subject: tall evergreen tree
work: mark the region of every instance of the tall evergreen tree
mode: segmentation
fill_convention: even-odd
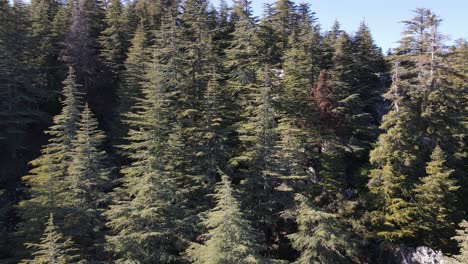
[[[293,1],[287,0],[279,0],[275,2],[272,17],[272,27],[274,28],[279,39],[278,43],[279,47],[282,51],[287,50],[289,41],[288,43],[289,38],[293,31],[296,26],[297,18],[296,7]]]
[[[203,236],[204,244],[193,243],[186,253],[194,263],[263,263],[262,258],[258,253],[260,247],[255,233],[248,220],[246,220],[243,214],[235,191],[232,186],[228,177],[223,175],[221,182],[217,185],[214,196],[216,203],[216,207],[211,210],[203,221],[204,226],[208,229],[208,233]]]
[[[129,49],[127,53],[127,58],[124,63],[124,68],[120,76],[121,82],[117,91],[117,113],[119,116],[117,119],[118,127],[117,129],[120,130],[115,132],[117,137],[122,137],[126,134],[127,128],[124,123],[125,115],[131,112],[132,108],[136,105],[138,98],[142,98],[142,84],[146,71],[147,65],[146,58],[148,54],[148,37],[143,25],[140,25],[135,32]]]
[[[66,195],[64,183],[71,160],[72,142],[76,135],[80,116],[80,107],[82,99],[82,95],[78,90],[78,86],[75,81],[74,71],[70,67],[68,77],[63,83],[64,87],[63,92],[62,110],[60,114],[54,117],[53,124],[46,132],[50,137],[48,144],[43,147],[41,151],[42,155],[29,163],[34,167],[30,170],[31,175],[24,176],[23,179],[30,189],[30,198],[20,202],[19,206],[21,211],[22,218],[24,222],[20,231],[22,237],[27,241],[36,241],[38,226],[42,223],[49,213],[54,212],[58,218],[63,217],[63,208]]]
[[[181,40],[175,35],[178,31],[175,17],[176,13],[170,12],[163,19],[161,29],[157,33],[155,43],[152,49],[151,62],[148,66],[142,92],[144,97],[137,105],[128,120],[131,129],[128,136],[129,143],[123,146],[132,162],[129,166],[121,170],[125,174],[123,187],[119,192],[118,200],[110,208],[106,214],[109,220],[108,225],[113,229],[113,235],[108,237],[109,248],[116,254],[116,259],[149,263],[171,263],[176,261],[178,257],[178,252],[184,243],[183,226],[183,217],[184,201],[180,200],[187,197],[183,193],[191,190],[180,185],[183,181],[180,169],[177,165],[181,152],[176,150],[180,143],[177,132],[172,125],[175,119],[176,96],[180,93],[180,77],[184,75],[178,67],[181,57],[177,41]]]
[[[464,263],[468,261],[468,222],[464,219],[460,224],[460,230],[457,230],[457,235],[452,238],[453,239],[457,241],[459,246],[460,250],[459,254],[447,259],[448,263],[451,264],[459,264]]]
[[[216,69],[213,69],[204,95],[204,100],[202,110],[202,114],[203,122],[200,128],[200,143],[201,147],[200,158],[203,164],[202,167],[206,172],[208,181],[215,182],[219,169],[225,170],[230,153],[227,145],[227,141],[230,133],[229,129],[226,125],[232,118],[229,112],[229,101],[226,97],[227,93],[225,83],[222,83],[221,76],[217,73]]]
[[[306,5],[300,16],[297,26],[289,38],[289,48],[285,52],[283,58],[282,86],[279,95],[280,100],[278,108],[281,112],[278,126],[279,140],[278,144],[281,175],[286,176],[298,176],[303,177],[309,175],[308,169],[312,155],[312,146],[318,143],[318,134],[321,130],[316,126],[317,120],[316,107],[314,102],[310,98],[310,92],[315,78],[318,73],[318,57],[316,57],[320,40],[320,36],[316,29],[312,24],[311,18]]]
[[[454,218],[454,206],[456,202],[456,198],[454,193],[459,187],[452,177],[454,170],[450,169],[446,166],[446,160],[445,155],[439,146],[436,146],[431,156],[431,161],[427,163],[426,170],[427,175],[421,179],[422,183],[417,185],[414,190],[418,213],[419,227],[421,231],[421,241],[435,248],[447,246],[455,225]]]
[[[236,1],[233,7],[233,15],[235,19],[235,28],[233,34],[233,40],[230,47],[226,51],[226,69],[230,74],[228,84],[233,90],[233,96],[236,96],[237,110],[236,115],[239,116],[237,122],[244,121],[247,117],[244,112],[241,117],[241,113],[248,104],[251,99],[248,95],[251,89],[254,89],[256,80],[256,67],[255,46],[253,40],[255,32],[255,28],[254,19],[252,18],[251,3],[250,1]],[[243,162],[244,158],[236,158],[230,161],[230,162],[233,167],[237,167]],[[246,150],[245,146],[243,150]],[[243,151],[241,149],[237,151]]]
[[[39,1],[32,1],[30,6],[31,12],[31,23],[30,36],[32,41],[39,44],[33,50],[33,55],[32,62],[37,68],[35,72],[34,84],[38,86],[47,89],[49,92],[53,92],[56,88],[58,90],[57,84],[54,77],[54,66],[56,66],[55,60],[57,59],[58,51],[55,41],[58,41],[53,37],[52,22],[58,9],[58,4],[56,1],[46,0],[41,0]]]
[[[384,75],[387,71],[386,63],[379,47],[375,44],[369,28],[364,22],[362,22],[353,37],[352,43],[353,49],[355,68],[354,67],[356,81],[355,82],[361,98],[363,110],[372,115],[372,120],[367,121],[376,124],[380,121],[380,118],[382,112],[379,107],[383,104],[380,94],[383,93],[383,88],[385,88],[386,84],[383,80]]]
[[[299,206],[296,211],[296,217],[298,224],[298,232],[293,234],[289,235],[293,247],[300,252],[300,256],[295,263],[351,263],[358,252],[358,242],[351,232],[348,231],[349,227],[344,224],[336,215],[321,210],[310,204],[307,197],[298,195]]]
[[[46,224],[44,232],[42,237],[40,243],[36,244],[28,243],[27,246],[31,248],[37,248],[32,254],[33,258],[28,260],[23,260],[19,263],[30,264],[59,264],[78,263],[73,243],[70,238],[65,239],[58,229],[54,222],[53,214],[51,213]]]
[[[108,3],[105,20],[105,27],[99,37],[99,43],[101,47],[100,54],[103,62],[110,70],[117,77],[122,69],[125,58],[125,53],[128,48],[127,41],[126,28],[125,28],[127,21],[123,20],[126,18],[123,16],[122,3],[118,0],[113,0]]]
[[[87,104],[86,104],[82,112],[78,130],[77,129],[76,137],[72,143],[73,147],[71,151],[72,155],[72,160],[67,172],[68,174],[66,182],[68,186],[68,190],[66,200],[66,204],[69,210],[63,224],[69,236],[73,238],[80,250],[81,255],[83,259],[94,260],[99,260],[102,255],[102,249],[97,248],[99,244],[102,244],[103,236],[102,231],[104,226],[104,222],[101,216],[104,206],[107,202],[108,195],[104,192],[110,176],[110,171],[107,157],[105,152],[101,150],[105,137],[104,133],[98,129],[98,124]]]
[[[56,13],[52,21],[51,26],[51,30],[54,41],[60,42],[60,43],[64,41],[71,24],[72,11],[73,11],[75,4],[75,0],[67,0],[66,2],[58,5]]]
[[[11,6],[9,1],[0,1],[0,23],[3,25],[0,34],[0,144],[7,157],[13,160],[17,159],[25,140],[26,130],[29,125],[37,123],[45,119],[44,113],[39,107],[45,95],[37,86],[33,85],[33,78],[27,73],[36,71],[34,63],[30,63],[31,57],[29,51],[26,47],[30,47],[30,40],[28,32],[29,22],[29,12],[21,1],[15,1]]]
[[[431,27],[439,23],[428,9],[416,9],[414,18],[404,22],[406,29],[397,51],[399,55],[395,56],[393,70],[392,85],[384,97],[392,102],[393,108],[383,119],[382,128],[386,132],[380,136],[375,149],[371,153],[370,160],[376,167],[371,172],[369,186],[371,192],[383,198],[377,204],[378,209],[374,212],[375,220],[381,224],[378,233],[386,239],[392,241],[401,241],[414,239],[416,235],[414,220],[413,185],[418,182],[418,178],[425,173],[423,160],[428,156],[428,148],[433,144],[428,144],[425,138],[425,125],[422,121],[421,114],[427,106],[427,98],[429,91],[435,88],[433,84],[436,76],[430,62],[432,58],[431,53],[434,42],[428,41],[425,35]]]

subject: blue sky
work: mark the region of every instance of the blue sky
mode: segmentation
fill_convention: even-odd
[[[468,0],[363,0],[296,0],[295,3],[310,3],[312,12],[314,11],[323,30],[329,29],[335,20],[339,21],[343,29],[351,33],[356,31],[361,21],[365,21],[370,28],[377,45],[381,46],[384,52],[389,48],[398,46],[395,42],[400,39],[403,26],[398,22],[412,17],[412,10],[418,7],[422,7],[429,8],[443,19],[440,30],[444,34],[449,36],[452,41],[459,38],[468,38]],[[253,0],[253,7],[256,16],[262,16],[262,8],[264,3],[274,3],[276,0]],[[218,0],[212,1],[217,6]],[[229,4],[231,0],[227,0]]]

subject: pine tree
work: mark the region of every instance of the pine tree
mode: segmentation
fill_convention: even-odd
[[[457,230],[457,235],[452,238],[452,239],[457,241],[460,249],[460,254],[454,256],[445,260],[447,260],[449,264],[459,264],[466,263],[468,260],[468,222],[464,219],[460,224],[460,230]]]
[[[117,110],[118,118],[118,127],[117,137],[121,137],[125,135],[127,130],[126,125],[124,124],[125,115],[131,112],[132,108],[136,105],[138,98],[142,98],[142,82],[144,81],[144,77],[146,73],[146,59],[148,52],[147,50],[148,46],[148,37],[143,25],[140,25],[136,31],[131,42],[131,45],[127,54],[127,58],[124,63],[124,67],[120,79],[122,80],[117,91],[118,103]]]
[[[370,179],[368,185],[370,191],[374,196],[375,206],[371,214],[372,221],[377,228],[377,234],[390,241],[399,241],[415,237],[414,216],[414,204],[410,202],[412,195],[412,184],[416,183],[415,176],[421,172],[422,162],[418,156],[417,147],[418,135],[411,132],[418,114],[411,110],[411,103],[402,91],[407,87],[407,83],[400,79],[400,68],[397,63],[393,70],[393,83],[385,97],[391,100],[393,109],[383,117],[381,127],[385,132],[379,136],[375,147],[370,154],[370,161],[374,168],[370,173]]]
[[[320,64],[320,69],[325,70],[329,70],[333,68],[333,61],[334,49],[337,41],[340,35],[344,32],[341,28],[341,26],[339,22],[335,20],[334,24],[333,24],[331,29],[324,34],[321,44],[322,44],[322,54]]]
[[[203,165],[201,165],[206,172],[207,178],[210,182],[214,182],[217,177],[219,169],[225,169],[227,165],[227,160],[229,156],[230,152],[227,145],[227,141],[229,136],[229,129],[226,125],[232,118],[229,114],[229,101],[226,97],[227,93],[225,84],[221,82],[221,76],[217,73],[216,69],[213,69],[208,82],[207,88],[204,95],[204,99],[202,111],[203,122],[199,132],[201,151],[199,155]]]
[[[183,11],[180,17],[182,23],[180,29],[181,29],[182,43],[180,43],[184,62],[183,66],[184,76],[181,78],[180,93],[177,100],[181,102],[177,115],[177,122],[180,137],[178,140],[184,150],[181,152],[183,163],[179,167],[180,172],[186,175],[184,185],[188,188],[195,188],[201,191],[203,187],[199,185],[203,182],[213,182],[213,174],[207,172],[203,166],[207,154],[197,132],[203,133],[204,127],[203,113],[204,109],[204,94],[207,90],[210,73],[214,67],[219,67],[219,60],[215,54],[212,39],[212,34],[210,30],[210,15],[208,11],[208,6],[209,2],[205,0],[192,0],[184,2],[182,6]],[[193,197],[197,197],[196,193],[191,194],[194,204],[190,207],[197,207],[201,204],[196,203]],[[193,184],[199,187],[191,186]]]
[[[28,264],[61,264],[78,263],[73,242],[69,238],[65,239],[58,229],[54,222],[53,214],[51,213],[46,224],[44,232],[42,237],[40,243],[36,244],[28,243],[26,244],[28,248],[35,248],[36,250],[32,253],[33,259],[23,260],[19,263]]]
[[[272,17],[272,26],[275,30],[277,35],[278,35],[279,39],[278,43],[280,50],[285,51],[288,47],[288,43],[289,38],[293,31],[293,28],[297,26],[296,23],[297,16],[296,11],[296,7],[293,1],[287,0],[279,0],[275,2]]]
[[[319,129],[316,128],[317,118],[315,104],[310,100],[309,95],[314,80],[317,73],[317,57],[315,57],[320,40],[320,36],[315,27],[311,23],[311,18],[307,7],[305,7],[296,27],[289,38],[289,49],[286,50],[283,59],[283,77],[281,89],[279,92],[280,101],[278,107],[281,115],[279,121],[278,127],[279,139],[278,146],[279,150],[278,157],[281,163],[281,175],[294,177],[296,176],[303,177],[308,175],[309,158],[314,154],[310,153],[313,145],[317,143]]]
[[[74,8],[75,4],[75,0],[67,0],[66,3],[61,3],[63,4],[58,5],[56,13],[52,21],[51,26],[51,31],[54,41],[61,42],[64,40],[67,33],[70,27],[71,23],[72,12]]]
[[[157,32],[155,43],[151,50],[151,61],[148,66],[142,92],[144,97],[138,103],[128,120],[130,128],[128,139],[129,143],[122,147],[133,162],[121,171],[125,174],[124,184],[118,193],[118,198],[106,213],[109,227],[113,230],[113,234],[107,238],[110,248],[115,255],[116,259],[149,263],[171,263],[178,259],[178,252],[184,243],[184,213],[186,196],[180,193],[191,191],[187,188],[177,188],[183,184],[184,176],[177,165],[180,160],[179,139],[179,130],[173,127],[177,106],[176,97],[180,92],[179,78],[184,75],[178,67],[180,58],[176,25],[175,14],[171,12],[166,14],[161,25],[161,30]]]
[[[56,65],[55,61],[58,55],[58,50],[55,43],[58,39],[54,39],[52,28],[52,22],[58,8],[58,3],[50,0],[41,0],[37,1],[32,1],[30,8],[31,10],[31,19],[30,38],[33,43],[38,43],[38,45],[34,48],[31,62],[36,69],[35,70],[34,84],[51,92],[58,90],[58,86],[54,76],[55,69],[53,69]]]
[[[226,51],[226,68],[229,73],[230,71],[231,79],[231,85],[238,93],[245,86],[249,85],[255,81],[255,47],[253,41],[255,26],[254,19],[252,16],[251,1],[239,0],[234,2],[233,10],[234,30],[232,34],[233,42],[232,40],[231,45]]]
[[[381,51],[374,41],[369,28],[363,21],[354,36],[352,42],[355,66],[354,70],[356,79],[355,84],[358,88],[362,103],[363,110],[372,116],[372,120],[369,120],[368,122],[377,124],[380,119],[380,113],[379,106],[383,104],[380,95],[386,83],[382,82],[384,74],[387,70],[386,64]]]
[[[246,220],[241,210],[237,195],[230,182],[228,176],[223,176],[221,182],[217,184],[214,196],[217,205],[208,213],[203,221],[203,225],[208,229],[208,233],[203,236],[204,244],[193,243],[187,251],[187,254],[194,263],[211,263],[215,264],[220,263],[263,263],[262,257],[258,255],[259,247],[256,235],[248,220]]]
[[[209,31],[209,21],[207,9],[208,1],[206,0],[188,0],[183,2],[183,12],[180,19],[183,21],[184,31],[183,35],[185,42],[183,45],[186,53],[185,59],[187,63],[188,76],[191,76],[191,82],[192,84],[189,90],[185,91],[189,105],[192,109],[197,108],[199,102],[206,88],[207,81],[208,61],[207,61],[209,57],[207,53],[211,47],[211,34]]]
[[[256,28],[255,20],[252,16],[251,1],[240,0],[234,2],[231,15],[231,22],[233,26],[233,31],[229,37],[233,40],[229,43],[229,47],[225,51],[225,56],[224,67],[228,77],[226,82],[228,94],[232,99],[233,104],[231,105],[232,115],[234,119],[230,121],[229,126],[235,130],[246,118],[243,112],[250,99],[248,97],[249,90],[253,88],[256,81],[256,60],[255,45],[253,40]],[[245,146],[239,145],[237,131],[232,135],[237,138],[230,142],[234,148],[232,157],[229,161],[230,167],[235,170],[241,167],[245,166],[243,160],[236,157],[240,155],[240,152],[245,150]]]
[[[64,202],[67,195],[64,191],[64,182],[71,159],[72,142],[76,135],[78,128],[81,100],[81,94],[78,90],[78,86],[75,81],[74,71],[70,67],[68,77],[63,83],[64,87],[63,92],[62,110],[60,114],[54,117],[53,124],[46,132],[50,137],[48,144],[43,147],[41,151],[42,155],[29,163],[34,167],[30,170],[31,175],[24,176],[23,179],[30,189],[30,199],[22,201],[19,204],[24,222],[20,232],[27,241],[34,241],[37,234],[38,227],[47,215],[52,212],[61,218],[63,211],[59,209],[65,206]]]
[[[45,113],[37,106],[43,102],[45,95],[39,88],[32,84],[33,80],[31,72],[37,72],[34,64],[30,63],[31,57],[29,48],[31,44],[29,33],[29,13],[24,4],[19,1],[14,1],[12,5],[7,1],[0,1],[0,22],[2,26],[0,33],[0,145],[10,159],[16,160],[21,152],[21,148],[24,146],[26,131],[29,125],[40,123],[45,120]]]
[[[277,124],[275,118],[276,113],[273,105],[274,87],[274,77],[268,64],[266,64],[256,73],[260,76],[257,81],[262,83],[256,83],[247,94],[247,106],[244,110],[243,115],[245,121],[240,123],[238,131],[239,135],[239,140],[243,147],[243,151],[232,160],[238,160],[244,163],[248,167],[240,171],[245,178],[246,187],[252,196],[248,198],[249,202],[249,207],[255,212],[256,220],[260,223],[273,221],[270,219],[271,213],[262,212],[274,210],[274,201],[269,197],[276,186],[277,182],[276,160],[275,159],[277,138]]]
[[[299,206],[295,212],[298,225],[298,232],[288,236],[291,241],[294,248],[300,252],[300,256],[295,263],[351,263],[354,256],[357,255],[359,244],[353,234],[349,231],[349,227],[344,224],[341,219],[334,214],[328,213],[313,206],[305,196],[298,195]]]
[[[105,152],[101,150],[105,137],[104,133],[98,129],[98,124],[87,104],[86,104],[82,113],[76,136],[73,142],[72,156],[72,160],[68,169],[68,174],[66,182],[68,186],[66,201],[69,211],[64,222],[64,227],[69,235],[72,237],[81,251],[81,255],[84,259],[93,260],[99,259],[100,252],[96,245],[103,239],[102,232],[104,225],[101,215],[104,206],[107,202],[108,195],[104,192],[110,176],[110,170],[108,167],[108,161]]]
[[[106,12],[106,16],[104,20],[106,26],[99,36],[99,43],[101,47],[100,54],[103,62],[110,70],[114,75],[118,76],[123,67],[123,65],[125,58],[125,53],[128,48],[125,26],[126,22],[124,19],[122,7],[120,0],[113,0],[109,2]]]
[[[388,131],[380,136],[375,149],[370,153],[370,161],[375,167],[370,173],[370,179],[368,184],[371,194],[375,195],[376,209],[371,213],[374,225],[378,227],[378,234],[388,241],[399,241],[406,238],[412,238],[416,235],[413,224],[414,220],[414,205],[410,203],[411,191],[407,183],[415,172],[413,171],[420,161],[417,158],[412,135],[409,134],[409,128],[404,126],[410,113],[405,109],[404,113],[401,109],[399,112],[393,111],[385,116],[381,128],[385,129]]]
[[[414,191],[417,204],[419,227],[421,231],[421,240],[427,244],[434,248],[446,246],[453,230],[454,222],[454,204],[456,200],[454,193],[458,188],[455,181],[452,177],[454,170],[450,169],[446,166],[446,160],[445,155],[439,146],[436,146],[431,156],[431,161],[427,163],[426,170],[427,175],[421,179],[421,183],[416,186]]]
[[[430,57],[432,43],[427,41],[426,34],[431,27],[438,23],[436,19],[429,23],[434,17],[430,11],[425,9],[417,9],[413,18],[408,21],[404,21],[405,27],[404,36],[400,42],[400,46],[397,50],[398,54],[393,59],[394,66],[393,68],[392,85],[384,97],[391,101],[393,109],[384,117],[381,127],[385,132],[380,136],[375,149],[370,153],[370,161],[376,168],[370,172],[369,190],[380,197],[377,208],[373,213],[375,223],[379,223],[378,234],[391,241],[398,242],[414,239],[417,234],[417,227],[413,224],[415,216],[413,197],[413,185],[418,182],[418,178],[425,173],[423,160],[428,156],[428,149],[432,144],[428,144],[425,138],[425,123],[421,115],[427,104],[427,96],[433,84],[434,74]]]

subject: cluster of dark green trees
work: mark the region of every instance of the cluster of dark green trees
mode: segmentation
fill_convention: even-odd
[[[290,263],[384,263],[399,245],[425,246],[444,251],[453,263],[466,263],[468,251],[468,226],[466,220],[468,185],[466,176],[467,82],[468,42],[459,39],[451,48],[444,44],[445,37],[439,32],[440,18],[428,9],[416,9],[412,19],[403,22],[405,28],[399,47],[384,56],[373,40],[369,28],[363,22],[353,35],[341,30],[338,22],[328,31],[323,32],[308,5],[279,0],[274,5],[266,5],[261,20],[253,16],[250,0],[234,0],[231,7],[224,2],[216,9],[206,0],[137,0],[128,2],[91,0],[33,0],[27,4],[17,1],[0,0],[0,222],[0,263]]]

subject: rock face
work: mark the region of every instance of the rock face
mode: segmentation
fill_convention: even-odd
[[[395,252],[395,256],[397,260],[398,258],[398,263],[405,264],[448,264],[444,260],[444,256],[441,251],[436,251],[430,248],[425,246],[421,246],[416,248],[400,246]]]

